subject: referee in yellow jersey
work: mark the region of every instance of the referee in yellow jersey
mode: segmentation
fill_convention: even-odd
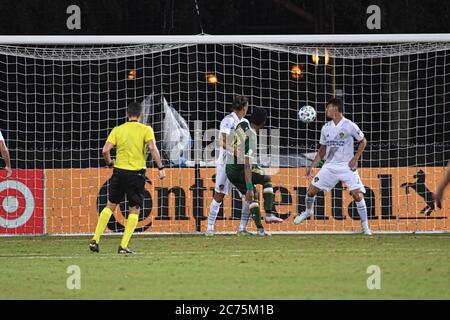
[[[99,252],[99,243],[100,237],[117,206],[126,194],[129,204],[129,213],[121,243],[118,249],[118,254],[131,254],[135,252],[128,248],[128,244],[138,222],[139,213],[140,209],[143,205],[146,176],[146,148],[147,146],[159,169],[159,177],[161,180],[165,178],[164,168],[161,161],[159,152],[155,142],[155,138],[153,130],[150,126],[138,123],[143,114],[141,103],[133,102],[128,105],[127,112],[128,122],[114,128],[108,137],[103,149],[103,156],[107,165],[114,168],[113,173],[109,185],[109,196],[107,205],[102,211],[99,217],[94,236],[89,245],[90,250],[94,252]],[[116,146],[116,160],[111,160],[110,151]]]

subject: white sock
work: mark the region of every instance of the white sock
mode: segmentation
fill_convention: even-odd
[[[311,216],[313,213],[312,207],[313,207],[315,200],[316,196],[312,197],[310,197],[307,195],[306,194],[305,203],[307,217]]]
[[[363,198],[360,202],[356,202],[358,214],[359,214],[361,221],[361,222],[363,229],[369,229],[368,224],[367,211],[366,204],[364,199]]]
[[[213,199],[210,205],[210,208],[208,218],[208,230],[214,230],[214,226],[218,213],[220,209],[221,203],[218,202]]]
[[[250,203],[244,201],[242,207],[241,219],[240,222],[239,231],[241,231],[245,230],[249,220],[250,216]]]

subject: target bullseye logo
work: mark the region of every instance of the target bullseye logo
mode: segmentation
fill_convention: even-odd
[[[19,202],[17,198],[13,196],[9,196],[5,197],[2,203],[2,206],[4,210],[8,213],[11,213],[16,212],[19,207]]]
[[[26,185],[19,181],[11,180],[0,182],[0,194],[7,190],[8,195],[3,198],[0,209],[4,213],[0,217],[0,226],[7,229],[16,228],[26,224],[33,215],[35,207],[35,200],[32,192]],[[7,219],[3,217],[6,211],[6,216],[16,213],[14,219]],[[20,198],[24,198],[25,203],[24,207],[20,206]],[[23,209],[22,213],[17,211]]]

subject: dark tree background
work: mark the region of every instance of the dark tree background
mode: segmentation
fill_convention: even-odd
[[[268,34],[357,33],[379,32],[386,33],[431,33],[450,32],[450,2],[439,0],[362,0],[358,1],[340,0],[197,0],[202,18],[198,19],[194,0],[25,0],[2,0],[0,14],[0,34],[7,34],[199,34],[203,25],[203,33],[214,34]],[[72,4],[76,4],[82,9],[82,30],[71,31],[66,29],[66,20],[68,16],[65,9]],[[382,30],[373,31],[366,29],[367,7],[373,4],[380,6],[382,15]]]

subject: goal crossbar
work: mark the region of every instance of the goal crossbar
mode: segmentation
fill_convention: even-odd
[[[374,34],[318,35],[204,35],[163,35],[153,36],[117,35],[98,36],[86,35],[77,35],[73,36],[61,35],[42,36],[38,35],[4,36],[0,36],[0,44],[59,45],[109,45],[118,44],[122,45],[133,44],[177,44],[181,43],[188,44],[256,44],[270,43],[297,44],[313,43],[318,44],[327,44],[338,43],[342,44],[357,43],[389,43],[428,42],[450,42],[450,33],[439,33],[435,34]]]

